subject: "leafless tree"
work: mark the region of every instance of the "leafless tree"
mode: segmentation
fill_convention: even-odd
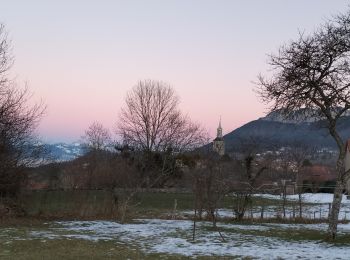
[[[206,217],[213,222],[213,226],[216,227],[216,215],[218,207],[221,201],[226,193],[225,176],[225,168],[223,163],[218,159],[214,157],[209,155],[202,158],[202,166],[198,168],[193,170],[193,189],[195,197],[195,209],[197,214],[198,212],[198,217],[201,218],[203,211],[206,211]]]
[[[119,120],[117,133],[121,135],[125,142],[136,149],[144,151],[163,152],[169,149],[178,152],[195,148],[200,145],[205,141],[205,133],[203,129],[200,125],[193,122],[186,116],[181,113],[178,107],[179,103],[179,99],[172,87],[164,82],[152,80],[145,80],[139,82],[127,95],[125,100],[126,106],[122,108]]]
[[[205,144],[207,139],[207,135],[203,128],[198,124],[191,121],[188,117],[183,115],[179,109],[179,99],[173,88],[164,82],[151,80],[145,80],[139,82],[127,95],[125,100],[126,104],[122,109],[117,127],[117,132],[122,138],[124,144],[133,149],[137,163],[145,178],[149,178],[148,184],[155,186],[161,186],[172,177],[178,168],[176,164],[176,157],[178,154],[192,150]],[[158,180],[157,184],[153,180]]]
[[[19,88],[13,80],[9,79],[8,73],[12,64],[12,58],[10,44],[4,26],[0,24],[0,193],[3,195],[8,195],[16,193],[19,187],[22,171],[25,167],[34,163],[36,159],[34,158],[40,149],[35,134],[35,130],[43,114],[45,108],[42,103],[30,105],[30,101],[31,95],[27,87],[23,88]]]
[[[100,123],[94,121],[88,128],[85,133],[82,137],[82,144],[85,149],[86,153],[84,157],[87,161],[84,171],[88,172],[87,173],[86,179],[88,188],[93,188],[96,184],[101,182],[108,173],[107,169],[110,164],[108,161],[111,160],[111,156],[110,151],[106,150],[111,143],[111,138],[109,130]],[[99,181],[95,180],[99,178]]]
[[[261,149],[261,141],[259,138],[251,137],[240,141],[241,158],[238,158],[238,162],[241,166],[241,178],[239,188],[236,188],[233,192],[234,197],[235,201],[233,207],[234,212],[238,220],[242,220],[246,211],[248,206],[252,203],[252,197],[254,193],[260,191],[259,186],[257,182],[262,174],[263,172],[267,170],[271,163],[270,157],[266,155],[266,158],[258,158],[258,154]]]
[[[321,26],[313,33],[309,35],[301,34],[298,39],[282,46],[277,54],[269,56],[269,63],[273,70],[273,74],[270,79],[259,75],[259,86],[258,91],[263,101],[273,104],[270,111],[282,111],[286,117],[291,116],[297,111],[304,111],[305,117],[314,117],[325,122],[330,134],[334,139],[339,150],[339,156],[337,162],[337,178],[332,207],[329,219],[329,236],[334,239],[336,237],[338,218],[344,186],[349,175],[344,169],[345,143],[338,131],[338,123],[340,118],[344,116],[350,107],[350,68],[349,64],[350,44],[350,12],[335,17]]]
[[[100,151],[106,149],[109,144],[111,144],[111,136],[109,130],[102,125],[102,124],[98,122],[93,122],[88,128],[85,132],[84,136],[82,138],[83,143],[89,151]]]
[[[194,209],[193,228],[193,240],[195,239],[196,231],[196,223],[197,219],[201,219],[204,211],[208,220],[212,221],[213,227],[218,233],[221,239],[225,241],[224,237],[220,231],[217,225],[218,210],[221,205],[224,198],[231,189],[230,185],[232,182],[230,176],[232,176],[232,163],[229,158],[225,159],[214,152],[212,153],[203,153],[196,161],[201,165],[192,170],[193,176]]]
[[[13,57],[11,54],[11,44],[9,39],[8,38],[8,34],[5,29],[4,25],[0,23],[0,74],[0,85],[2,86],[6,84],[9,80],[7,72],[9,71],[13,63]]]
[[[295,190],[298,195],[299,217],[302,218],[303,206],[303,198],[302,196],[303,192],[303,188],[301,174],[303,168],[306,161],[310,160],[310,159],[317,149],[314,147],[309,146],[303,143],[295,141],[290,144],[279,154],[279,157],[285,166],[285,170],[292,173],[292,175],[294,178],[295,186]]]

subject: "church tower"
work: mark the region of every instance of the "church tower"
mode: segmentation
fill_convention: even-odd
[[[217,135],[215,139],[213,141],[213,151],[217,153],[221,156],[223,156],[225,153],[225,146],[222,133],[221,120],[221,116],[220,118],[219,125],[217,129]]]

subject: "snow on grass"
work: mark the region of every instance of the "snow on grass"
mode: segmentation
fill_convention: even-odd
[[[307,204],[303,205],[302,214],[303,218],[308,219],[327,219],[329,212],[329,203],[325,204]],[[263,215],[264,219],[282,217],[282,209],[280,205],[273,206],[265,206]],[[338,219],[341,220],[350,220],[350,204],[342,204]],[[233,218],[235,215],[232,209],[222,208],[217,210],[217,218]],[[298,207],[293,208],[288,204],[285,209],[286,213],[286,218],[298,217],[299,215]],[[261,207],[255,207],[252,213],[249,208],[245,213],[245,217],[249,218],[253,215],[253,218],[257,219],[261,218]],[[185,217],[186,215],[193,216],[195,212],[190,210],[181,212]],[[203,215],[207,214],[204,211]]]
[[[268,236],[269,231],[281,230],[293,232],[306,229],[320,231],[326,231],[326,224],[309,225],[303,224],[275,224],[241,225],[226,223],[218,223],[226,242],[222,241],[218,233],[212,230],[210,222],[197,222],[196,240],[192,242],[192,222],[187,220],[175,220],[143,219],[131,224],[123,224],[107,221],[80,221],[56,222],[50,226],[46,233],[43,231],[30,233],[32,238],[41,239],[82,239],[97,242],[101,240],[110,240],[127,245],[135,245],[141,248],[144,252],[149,253],[176,254],[188,257],[204,256],[253,257],[259,259],[349,259],[350,245],[343,245],[337,246],[317,240],[290,240],[281,238],[277,236]],[[340,224],[339,228],[342,233],[350,235],[350,224],[344,225]]]
[[[303,218],[312,219],[327,219],[329,214],[330,204],[333,199],[333,194],[321,193],[303,193],[302,196],[303,207],[302,212]],[[264,218],[274,218],[282,216],[282,209],[281,204],[282,198],[280,195],[264,194],[255,194],[254,196],[268,199],[275,200],[279,202],[274,205],[264,206],[264,210],[263,214]],[[339,220],[350,220],[350,200],[347,199],[345,195],[343,195],[341,207],[339,214]],[[292,205],[286,205],[286,217],[288,218],[299,217],[299,211],[298,204],[294,204],[294,209]],[[217,218],[231,218],[235,216],[233,210],[227,208],[217,209]],[[245,217],[261,218],[261,206],[253,207],[253,212],[251,212],[249,208],[245,213]],[[288,201],[298,201],[298,195],[288,195],[287,198]],[[181,212],[184,216],[188,215],[193,216],[194,214],[194,210],[190,210]]]
[[[303,218],[328,218],[330,206],[333,200],[333,194],[327,193],[302,193],[302,202],[305,203],[303,207]],[[341,220],[350,220],[350,200],[345,196],[347,195],[342,195],[342,201],[338,219]],[[283,197],[279,195],[265,194],[256,194],[253,196],[264,198],[281,201]],[[294,195],[287,195],[286,199],[290,201],[298,201],[298,194]],[[287,207],[287,216],[290,216],[292,213],[292,209]]]
[[[306,203],[332,203],[333,199],[333,194],[327,193],[303,193],[302,196],[302,201]],[[280,200],[282,199],[280,195],[264,194],[255,194],[254,196],[265,198],[269,199]],[[298,200],[298,194],[294,195],[287,195],[287,200],[291,200],[294,201]],[[342,200],[342,204],[350,204],[350,200],[346,198],[346,195],[343,195]]]

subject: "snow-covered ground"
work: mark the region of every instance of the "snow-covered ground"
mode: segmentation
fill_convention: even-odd
[[[333,194],[327,193],[303,193],[302,196],[302,201],[306,203],[316,203],[314,204],[321,203],[332,203],[333,199]],[[255,194],[255,196],[270,199],[280,200],[281,196],[280,195],[262,194]],[[297,194],[295,195],[287,195],[286,198],[287,200],[296,201],[298,200],[298,196]],[[346,195],[343,195],[342,200],[342,204],[349,204],[350,206],[350,199],[346,199]]]
[[[326,230],[327,224],[308,225],[300,224],[296,225],[284,224],[242,225],[238,225],[226,223],[218,223],[226,242],[222,241],[218,233],[208,229],[212,225],[207,222],[197,222],[197,229],[196,240],[192,242],[192,230],[193,222],[186,220],[175,220],[143,219],[134,224],[120,224],[108,221],[84,221],[56,222],[50,226],[50,228],[44,231],[33,231],[29,234],[31,239],[57,239],[62,238],[90,240],[91,241],[110,240],[127,245],[132,245],[137,246],[147,253],[155,253],[176,254],[189,257],[202,256],[252,257],[258,259],[349,259],[350,245],[343,245],[337,246],[320,241],[316,241],[302,240],[302,241],[283,239],[271,236],[265,236],[259,231],[288,230],[292,232],[298,229]],[[340,232],[350,235],[350,224],[340,224],[339,227]],[[254,235],[254,231],[258,231],[257,235]],[[247,234],[242,231],[249,231]]]
[[[76,239],[96,242],[108,240],[118,244],[140,248],[144,253],[160,253],[166,255],[178,255],[193,258],[200,256],[206,256],[236,258],[275,259],[350,259],[350,244],[333,244],[318,240],[306,239],[304,234],[309,231],[326,232],[328,224],[285,224],[271,223],[244,225],[222,222],[217,222],[225,241],[223,241],[219,233],[213,230],[210,222],[197,222],[196,241],[192,240],[193,221],[186,220],[138,219],[133,223],[125,225],[110,221],[64,221],[47,223],[46,228],[32,229],[23,237],[18,235],[14,228],[4,228],[0,230],[0,238],[10,243],[14,240],[33,239],[38,239],[44,242],[50,239]],[[305,205],[304,217],[313,216],[317,209],[323,218],[327,216],[328,205],[332,200],[332,194],[304,194],[304,201],[310,204]],[[338,233],[346,237],[350,237],[350,224],[338,224]],[[347,214],[350,219],[350,203],[344,199],[341,214]],[[220,209],[218,212],[220,216],[234,216],[231,209]],[[265,209],[265,214],[277,214],[278,206],[270,206]],[[280,196],[264,195],[259,196],[279,200]],[[288,199],[295,200],[297,196],[289,196]],[[291,234],[300,234],[298,238],[289,235]],[[256,211],[254,216],[259,217],[260,212]],[[290,208],[287,208],[287,215],[291,213]]]
[[[303,203],[302,212],[303,218],[312,219],[324,219],[328,218],[329,211],[331,203],[333,199],[333,194],[319,193],[311,194],[313,193],[303,193],[302,198]],[[245,214],[246,217],[261,218],[261,212],[263,209],[263,218],[271,218],[282,217],[282,203],[276,203],[276,205],[264,206],[264,208],[260,207],[254,207],[252,211],[248,208]],[[341,207],[339,214],[339,220],[350,220],[350,200],[347,199],[345,195],[343,195]],[[290,204],[286,206],[286,218],[293,218],[299,216],[299,210],[297,202],[293,208]],[[234,217],[233,209],[221,208],[223,209],[218,209],[217,214],[217,218],[230,218]],[[282,197],[278,195],[264,194],[255,194],[254,197],[260,197],[280,201],[282,200]],[[298,201],[298,195],[288,195],[287,198],[288,201]],[[186,215],[194,215],[194,210],[181,212]]]
[[[327,193],[303,193],[302,196],[302,202],[305,203],[303,210],[303,217],[308,218],[327,218],[328,216],[330,207],[333,200],[333,194]],[[350,220],[350,200],[343,194],[342,199],[341,208],[339,214],[339,220]],[[282,197],[280,195],[262,194],[257,194],[254,196],[265,198],[277,200],[282,200]],[[286,199],[290,201],[298,201],[298,195],[287,195]],[[287,207],[286,215],[290,217],[293,215],[293,210],[291,207]],[[276,206],[274,211],[270,206],[270,210],[268,210],[267,214],[272,214],[278,210]]]

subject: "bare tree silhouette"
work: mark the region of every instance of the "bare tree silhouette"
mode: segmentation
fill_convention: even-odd
[[[315,117],[320,120],[324,120],[330,133],[337,145],[339,152],[337,163],[337,178],[332,207],[329,219],[329,236],[334,239],[337,231],[338,218],[345,182],[350,174],[344,170],[345,143],[339,134],[337,126],[340,118],[346,114],[350,107],[350,68],[349,64],[350,46],[350,11],[335,17],[321,26],[313,33],[309,35],[301,34],[298,39],[284,45],[279,50],[277,54],[270,56],[269,63],[274,72],[270,80],[260,75],[258,91],[263,101],[272,104],[271,111],[281,111],[287,117],[292,117],[295,112],[303,109],[305,117]]]

